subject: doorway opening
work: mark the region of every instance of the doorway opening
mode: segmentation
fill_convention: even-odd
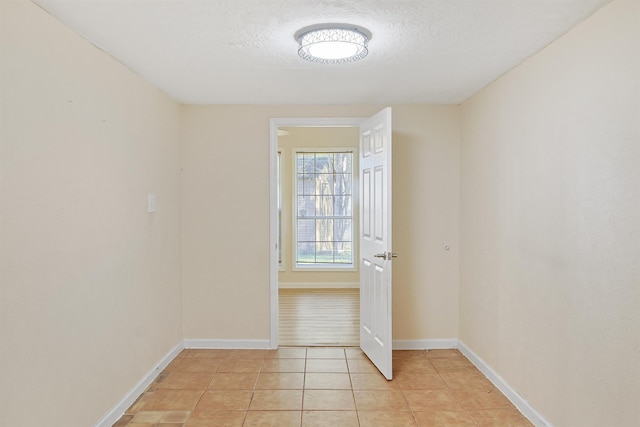
[[[345,119],[272,119],[270,125],[270,148],[271,152],[270,169],[270,327],[271,338],[270,344],[273,349],[279,346],[279,318],[278,209],[278,176],[277,172],[278,156],[278,129],[287,126],[314,127],[358,127],[360,147],[358,173],[361,183],[360,194],[356,199],[360,204],[361,222],[353,228],[358,230],[358,256],[360,299],[360,348],[382,374],[389,380],[393,378],[392,361],[392,260],[397,256],[392,249],[392,109],[388,107],[367,118]]]
[[[271,276],[270,281],[271,347],[286,346],[359,346],[359,310],[358,231],[358,155],[360,118],[348,119],[271,119]]]

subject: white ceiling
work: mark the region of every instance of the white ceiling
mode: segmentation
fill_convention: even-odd
[[[310,0],[33,0],[39,5],[75,31],[178,101],[188,104],[339,104],[460,103],[592,14],[608,0]],[[360,62],[341,65],[322,65],[306,62],[298,57],[294,33],[302,27],[325,22],[348,23],[367,28],[373,36],[369,44],[370,54]]]

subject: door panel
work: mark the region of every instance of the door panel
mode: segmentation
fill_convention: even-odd
[[[361,208],[362,214],[362,237],[364,238],[371,239],[371,211],[370,207],[371,195],[371,174],[369,170],[362,171],[362,177],[360,178],[362,183],[362,188],[361,192],[362,198]]]
[[[360,238],[361,296],[360,307],[361,315],[360,342],[363,351],[387,379],[392,379],[392,293],[391,198],[391,109],[387,108],[373,116],[361,125],[360,175],[361,183],[360,201],[361,222]]]

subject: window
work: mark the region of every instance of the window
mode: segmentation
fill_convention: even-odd
[[[282,232],[282,228],[283,224],[282,217],[282,151],[278,149],[277,158],[277,198],[278,220],[277,228],[278,240],[277,246],[278,248],[278,265],[281,269],[283,265]]]
[[[353,239],[353,155],[352,151],[310,152],[297,151],[295,155],[296,174],[295,195],[295,255],[296,267],[303,268],[307,267],[354,268]]]

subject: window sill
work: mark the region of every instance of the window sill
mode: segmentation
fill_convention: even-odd
[[[338,265],[315,264],[311,264],[299,265],[297,264],[293,266],[293,271],[314,271],[316,272],[321,271],[326,272],[330,271],[339,272],[344,272],[357,271],[356,266],[352,264]]]

